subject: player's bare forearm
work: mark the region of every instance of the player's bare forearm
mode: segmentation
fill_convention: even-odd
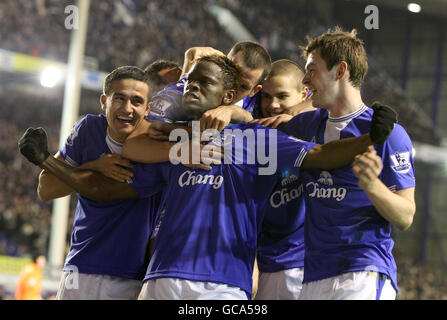
[[[378,178],[371,183],[368,189],[364,191],[382,217],[401,230],[407,230],[412,224],[416,208],[414,197],[415,188],[410,188],[404,189],[394,192],[390,191],[382,181]]]
[[[138,198],[138,195],[127,183],[117,182],[102,175],[94,171],[73,167],[60,160],[50,156],[45,161],[40,164],[40,167],[55,176],[78,193],[87,198],[101,202],[105,202],[118,199]]]
[[[48,201],[53,200],[57,198],[64,197],[74,192],[72,188],[59,179],[51,173],[46,170],[42,170],[39,175],[39,181],[37,191],[39,198],[43,201]],[[59,152],[55,156],[58,160],[64,161]]]
[[[74,192],[74,190],[69,186],[52,174],[46,170],[42,170],[39,176],[39,181],[37,191],[38,196],[40,200],[45,201],[49,201],[58,198],[64,197]]]
[[[218,50],[211,47],[192,47],[185,51],[184,57],[184,61],[182,71],[184,73],[188,73],[191,69],[195,61],[196,60],[206,55],[210,55],[214,54],[219,55],[223,55],[225,54]]]
[[[356,155],[360,154],[366,151],[368,146],[374,144],[369,134],[365,134],[359,137],[349,138],[338,140],[322,145],[318,145],[312,148],[307,154],[302,163],[301,168],[306,169],[317,168],[329,170],[344,166],[352,162]]]
[[[125,142],[123,146],[121,155],[125,158],[136,162],[145,163],[153,163],[164,162],[169,161],[169,151],[174,143],[167,141],[163,141],[155,140],[150,138],[146,135],[139,135],[139,136],[128,138]]]

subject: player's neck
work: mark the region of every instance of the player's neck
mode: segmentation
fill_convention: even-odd
[[[363,106],[363,102],[361,97],[360,90],[356,88],[351,88],[340,94],[336,100],[335,104],[328,108],[330,118],[339,118],[345,116],[354,112],[361,108]]]

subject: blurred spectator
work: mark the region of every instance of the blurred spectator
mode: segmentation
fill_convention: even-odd
[[[205,1],[199,0],[191,0],[186,3],[181,0],[118,1],[100,0],[90,2],[86,48],[86,56],[97,59],[99,69],[108,72],[121,65],[136,65],[143,68],[152,61],[159,58],[176,61],[183,58],[184,51],[192,46],[215,46],[227,51],[233,44],[232,39],[223,32],[217,22],[204,8]],[[56,1],[24,0],[0,1],[0,14],[2,25],[0,32],[0,48],[63,62],[67,62],[70,37],[70,30],[65,29],[65,20],[69,15],[64,13],[65,7],[74,3],[67,0]]]
[[[24,266],[19,275],[15,296],[16,300],[41,300],[42,278],[42,271],[46,264],[46,256],[39,254],[33,254],[31,263]]]

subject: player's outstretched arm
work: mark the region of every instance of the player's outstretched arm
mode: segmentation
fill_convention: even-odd
[[[32,163],[40,167],[50,173],[78,193],[87,198],[98,201],[109,201],[117,199],[138,198],[138,194],[126,183],[117,182],[91,170],[82,169],[73,167],[62,161],[50,156],[47,147],[47,137],[43,128],[29,128],[18,142],[20,152]]]
[[[338,140],[322,145],[317,145],[310,150],[304,159],[301,166],[302,169],[316,168],[327,169],[334,169],[351,163],[358,154],[365,152],[370,145],[376,145],[384,143],[391,133],[397,121],[397,115],[392,109],[379,103],[373,104],[374,113],[371,124],[371,129],[369,133],[358,137]]]
[[[281,114],[275,116],[264,118],[256,119],[249,122],[252,123],[258,123],[263,126],[268,127],[270,127],[276,129],[282,124],[284,124],[291,120],[294,116],[287,114]]]
[[[82,169],[89,169],[100,173],[105,176],[120,182],[126,182],[132,178],[133,174],[130,170],[133,166],[129,160],[123,158],[119,155],[115,154],[106,154],[98,159],[84,163],[77,168]],[[43,201],[47,201],[66,196],[76,191],[47,170],[42,170],[39,176],[39,182],[37,191],[39,198]],[[61,161],[65,161],[58,152],[55,156],[55,158]]]
[[[50,172],[81,195],[92,200],[101,202],[105,202],[120,199],[127,199],[138,198],[139,196],[126,182],[118,182],[92,170],[82,169],[71,166],[62,161],[50,156],[43,161],[39,166],[45,170]]]
[[[416,208],[414,196],[415,188],[407,188],[393,192],[388,189],[384,183],[380,180],[379,176],[383,168],[382,160],[377,154],[373,147],[369,147],[367,152],[355,157],[353,164],[353,172],[358,178],[358,185],[366,194],[382,217],[401,230],[407,230],[412,224]]]

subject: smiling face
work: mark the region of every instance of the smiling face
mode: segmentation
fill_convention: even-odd
[[[101,101],[102,107],[106,114],[108,125],[108,132],[111,138],[119,143],[123,143],[128,136],[133,132],[148,110],[148,93],[149,89],[148,85],[144,82],[129,78],[130,79],[121,79],[113,80],[110,91],[107,95],[101,95]]]
[[[318,50],[313,50],[308,56],[305,68],[306,72],[302,82],[312,93],[312,105],[319,108],[327,108],[336,101],[337,93],[337,72],[338,64],[334,65],[331,70],[328,70],[326,62],[321,56]]]
[[[228,98],[228,93],[233,91],[224,88],[224,82],[222,70],[217,64],[209,61],[200,61],[194,65],[188,77],[187,83],[185,85],[184,94],[182,100],[182,104],[184,109],[198,118],[206,111],[217,107],[224,104],[228,104],[228,101],[224,101]],[[233,96],[231,95],[230,104]]]
[[[291,74],[286,74],[282,75],[276,75],[264,81],[261,93],[261,108],[263,117],[269,117],[285,113],[289,109],[302,101],[303,97],[302,92],[298,89],[301,87],[296,78]]]

